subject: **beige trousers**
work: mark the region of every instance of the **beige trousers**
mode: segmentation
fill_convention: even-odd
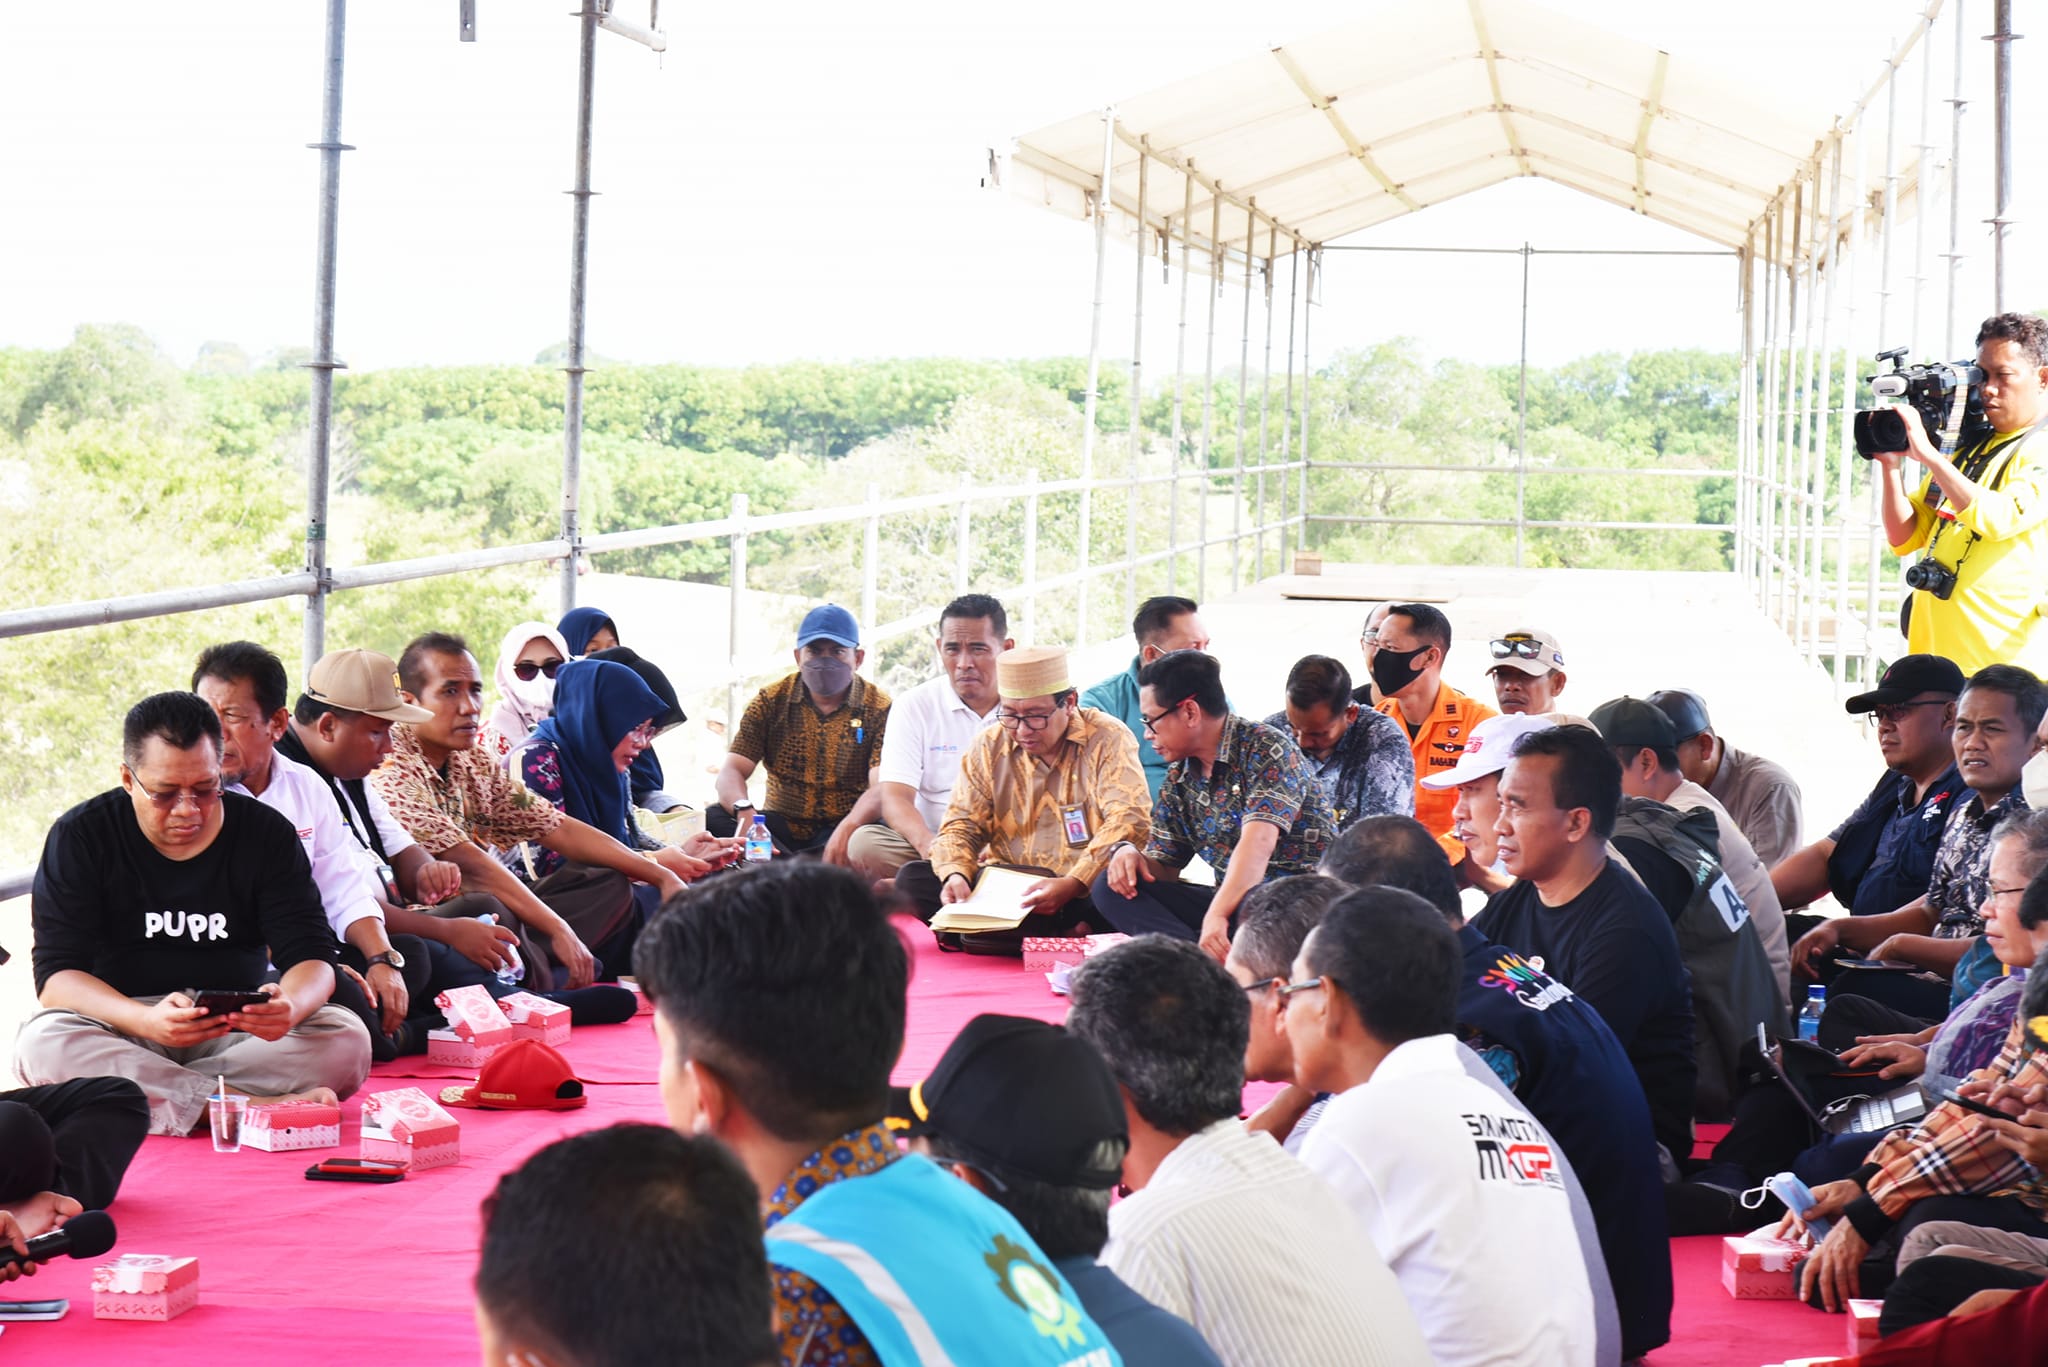
[[[876,823],[862,826],[855,831],[848,842],[848,856],[855,870],[871,880],[893,878],[902,866],[922,858],[914,845],[887,825]]]

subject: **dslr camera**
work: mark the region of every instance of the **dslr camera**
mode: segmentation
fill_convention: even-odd
[[[1946,452],[1990,433],[1991,427],[1983,412],[1981,393],[1984,372],[1971,361],[1904,366],[1900,364],[1910,348],[1902,347],[1878,353],[1877,359],[1891,368],[1867,378],[1875,397],[1902,399],[1920,414],[1925,431],[1939,443],[1952,422],[1959,390],[1963,391],[1963,408],[1954,441],[1942,445]],[[1894,407],[1857,411],[1853,427],[1856,450],[1866,461],[1881,453],[1906,451],[1909,446],[1905,423]]]

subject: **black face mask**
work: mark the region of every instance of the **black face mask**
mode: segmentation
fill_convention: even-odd
[[[1373,683],[1383,697],[1393,696],[1412,684],[1419,675],[1413,663],[1431,647],[1427,645],[1406,651],[1395,651],[1382,646],[1376,652],[1369,668]]]

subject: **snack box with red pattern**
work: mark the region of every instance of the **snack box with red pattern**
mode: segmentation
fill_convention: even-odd
[[[340,1145],[341,1112],[337,1106],[303,1102],[284,1104],[248,1106],[241,1128],[242,1141],[248,1147],[271,1152],[281,1152],[336,1147]]]
[[[1847,1354],[1855,1356],[1875,1347],[1879,1339],[1878,1323],[1884,1302],[1880,1299],[1851,1298],[1847,1303]]]
[[[1118,933],[1100,933],[1087,936],[1086,957],[1092,957],[1132,938],[1126,934]]]
[[[1088,940],[1084,937],[1039,937],[1027,936],[1022,941],[1022,966],[1026,972],[1048,972],[1058,964],[1077,965],[1087,956]]]
[[[516,1039],[531,1038],[556,1048],[568,1043],[571,1031],[571,1010],[568,1006],[525,992],[511,994],[498,1000],[498,1005],[513,1025]]]
[[[428,1035],[427,1063],[471,1070],[480,1069],[502,1046],[494,1045],[479,1045],[452,1030],[431,1030]]]
[[[1771,1237],[1766,1229],[1748,1235],[1724,1237],[1722,1283],[1725,1290],[1736,1299],[1797,1299],[1797,1268],[1812,1252],[1804,1245]]]
[[[363,1100],[360,1157],[398,1163],[412,1172],[452,1164],[460,1160],[459,1123],[419,1087],[408,1087],[368,1095]]]
[[[435,1001],[447,1017],[448,1029],[481,1047],[495,1047],[511,1041],[515,1036],[512,1023],[482,985],[471,985],[448,990],[438,995]]]
[[[196,1257],[173,1258],[168,1256],[130,1253],[94,1267],[92,1281],[94,1319],[164,1322],[197,1306],[199,1298],[199,1266]]]

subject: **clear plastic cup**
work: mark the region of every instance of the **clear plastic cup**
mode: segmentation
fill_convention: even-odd
[[[215,1094],[208,1098],[213,1147],[216,1152],[238,1152],[242,1146],[242,1124],[246,1115],[248,1097],[238,1094]]]

